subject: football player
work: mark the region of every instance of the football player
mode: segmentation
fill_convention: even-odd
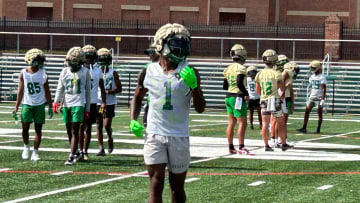
[[[306,107],[303,126],[302,128],[298,129],[299,132],[306,133],[307,124],[309,119],[309,115],[312,109],[315,105],[317,106],[318,120],[318,124],[317,128],[316,133],[320,133],[321,125],[322,125],[323,113],[322,114],[324,105],[325,107],[326,86],[327,82],[326,78],[322,73],[322,66],[320,61],[316,60],[314,60],[309,64],[310,68],[310,71],[313,73],[309,79],[309,83],[311,87],[311,90]]]
[[[155,39],[156,51],[160,53],[160,63],[152,63],[139,74],[138,81],[131,107],[131,115],[130,130],[137,136],[142,137],[143,126],[137,120],[141,109],[142,99],[148,91],[150,97],[148,121],[144,147],[144,159],[150,179],[150,189],[148,202],[162,202],[162,195],[165,177],[165,168],[168,166],[171,195],[173,202],[185,202],[186,198],[184,187],[184,183],[190,162],[189,137],[189,110],[192,102],[196,111],[200,113],[204,111],[205,105],[205,101],[200,86],[200,77],[197,71],[188,65],[186,58],[190,52],[190,33],[185,27],[179,24],[171,24],[169,23],[158,29],[155,35]]]
[[[89,119],[90,112],[91,90],[91,77],[89,69],[82,67],[85,57],[81,47],[72,47],[67,53],[65,63],[65,67],[60,74],[53,107],[54,112],[58,113],[59,102],[63,97],[63,107],[62,111],[63,121],[66,125],[68,136],[71,141],[71,152],[68,159],[65,161],[65,165],[73,165],[81,157],[76,154],[78,151],[79,130],[80,124]]]
[[[247,101],[249,101],[249,95],[246,89],[247,84],[246,75],[246,67],[242,65],[245,63],[247,56],[247,51],[241,44],[236,44],[231,48],[230,55],[232,58],[234,63],[229,66],[224,70],[223,74],[224,76],[223,89],[227,91],[225,102],[226,107],[228,116],[228,126],[226,131],[226,135],[228,140],[229,147],[229,151],[232,155],[236,153],[233,143],[234,128],[237,122],[239,126],[238,129],[237,134],[239,141],[239,154],[250,154],[249,150],[245,148],[244,141],[245,133],[247,125]]]
[[[47,74],[43,67],[44,66],[45,56],[41,50],[37,49],[31,49],[25,53],[25,63],[30,66],[22,70],[21,69],[19,87],[15,108],[12,114],[16,116],[20,104],[22,103],[21,119],[22,123],[22,135],[24,144],[24,148],[22,154],[22,159],[26,160],[29,159],[30,148],[29,143],[29,129],[32,122],[34,122],[35,133],[34,148],[31,157],[32,162],[40,160],[38,150],[41,142],[42,130],[42,125],[45,124],[45,103],[48,103],[48,113],[51,118],[53,114],[51,99]]]
[[[97,63],[101,70],[103,74],[104,83],[106,96],[106,104],[105,109],[101,107],[101,103],[98,103],[99,107],[99,111],[101,115],[97,120],[98,127],[97,132],[98,139],[99,151],[95,156],[105,156],[103,141],[103,128],[104,126],[108,136],[108,153],[112,153],[114,146],[113,147],[112,126],[112,120],[115,115],[115,106],[117,103],[116,94],[122,92],[122,86],[118,74],[111,65],[112,63],[112,56],[110,50],[102,48],[97,51],[98,59]],[[101,96],[101,93],[97,94]]]
[[[279,126],[279,135],[281,139],[282,143],[281,147],[283,151],[284,151],[292,147],[286,143],[285,137],[287,132],[284,118],[281,106],[281,101],[284,97],[284,83],[283,85],[281,74],[274,69],[277,59],[277,54],[274,50],[268,49],[263,53],[262,57],[265,64],[265,68],[258,73],[255,78],[256,84],[256,92],[261,95],[260,97],[261,105],[260,103],[263,123],[262,131],[262,135],[265,145],[265,151],[273,151],[273,149],[268,145],[270,116],[274,116],[275,119]],[[282,93],[281,97],[278,92],[279,87]]]
[[[254,129],[253,124],[253,116],[254,110],[257,110],[260,129],[262,129],[262,120],[261,116],[260,99],[260,94],[259,96],[256,92],[256,88],[255,77],[258,72],[257,68],[254,66],[249,66],[247,69],[247,89],[249,93],[249,100],[248,104],[249,110],[249,115],[250,125],[251,129]]]
[[[98,110],[97,103],[101,103],[100,108],[105,108],[106,104],[106,99],[104,85],[103,74],[96,64],[97,57],[96,48],[91,45],[87,45],[82,48],[85,56],[85,60],[83,66],[90,70],[91,82],[91,87],[90,116],[87,122],[82,123],[80,129],[80,135],[79,146],[81,154],[80,156],[85,160],[89,160],[88,151],[89,146],[91,139],[91,132],[92,124],[95,123],[98,116]],[[101,99],[99,102],[98,90],[100,88]],[[85,132],[86,135],[84,135],[84,130]]]

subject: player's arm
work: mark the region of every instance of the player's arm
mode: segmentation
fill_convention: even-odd
[[[101,96],[103,108],[106,104],[106,95],[105,90],[104,81],[105,80],[101,79],[99,81],[99,85]]]
[[[50,109],[51,108],[52,108],[51,94],[49,86],[48,79],[46,79],[46,82],[44,84],[45,98],[46,96],[47,103]]]
[[[248,98],[249,94],[245,86],[244,87],[244,82],[243,82],[246,76],[247,75],[242,74],[238,74],[237,77],[237,86],[243,94],[244,95],[246,100],[248,101],[249,100]]]
[[[261,87],[259,83],[260,82],[256,82],[256,93],[259,95],[261,95]]]
[[[55,96],[54,103],[59,103],[62,98],[63,100],[64,96],[64,90],[65,88],[62,82],[63,75],[63,71],[60,75],[56,91]]]
[[[286,80],[289,78],[289,74],[287,72],[283,72],[282,75],[282,81],[285,85],[285,91],[288,87],[288,84],[286,84]]]
[[[17,94],[17,98],[15,108],[13,112],[13,113],[17,113],[19,106],[22,101],[24,92],[24,81],[22,71],[20,74],[20,78],[19,89]]]
[[[91,78],[90,71],[87,71],[86,76],[86,82],[85,86],[86,96],[85,112],[90,112],[91,95]]]
[[[134,96],[131,102],[130,110],[130,114],[131,120],[137,120],[141,111],[142,101],[147,91],[147,90],[143,85],[146,73],[146,69],[144,69],[139,73],[138,78],[138,83],[135,90]]]
[[[197,79],[197,84],[198,84],[196,88],[192,89],[192,93],[193,103],[195,110],[199,113],[200,113],[204,112],[206,104],[206,102],[204,98],[203,93],[200,86],[200,76],[197,70],[195,69],[194,69]]]
[[[278,81],[278,86],[282,93],[280,96],[280,99],[283,100],[285,96],[285,85],[283,81],[281,80]]]
[[[229,85],[227,80],[225,77],[223,83],[223,88],[224,90],[228,90]]]
[[[294,111],[294,94],[293,87],[292,83],[289,83],[288,86],[289,92],[290,90],[291,105],[290,107],[291,111]]]
[[[322,100],[324,100],[326,96],[326,84],[321,84],[322,92]]]
[[[122,92],[122,85],[117,72],[115,71],[114,70],[113,75],[116,87],[114,90],[108,90],[108,92],[106,93],[111,94],[116,94]]]

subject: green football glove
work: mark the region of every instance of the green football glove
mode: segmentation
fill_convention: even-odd
[[[131,132],[135,134],[135,136],[141,138],[142,136],[142,132],[144,129],[144,128],[139,122],[135,120],[131,120],[130,124],[130,128]]]
[[[53,116],[53,111],[51,107],[48,108],[48,114],[50,120]]]
[[[187,66],[188,67],[186,67],[180,72],[180,76],[184,81],[187,86],[191,89],[195,89],[198,85],[197,83],[197,79],[194,69]]]

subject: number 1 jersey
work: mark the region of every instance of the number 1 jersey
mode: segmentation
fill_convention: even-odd
[[[188,123],[191,94],[186,95],[189,90],[184,81],[181,79],[179,74],[181,70],[187,66],[187,62],[183,63],[180,63],[176,69],[172,73],[166,74],[158,62],[150,64],[146,70],[146,75],[144,81],[144,87],[148,89],[148,94],[150,98],[149,109],[147,121],[148,122],[146,130],[148,134],[155,134],[165,136],[185,137],[189,136],[189,130]]]

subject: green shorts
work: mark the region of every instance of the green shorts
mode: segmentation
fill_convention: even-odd
[[[235,109],[235,107],[236,97],[228,97],[226,98],[225,99],[225,103],[227,111],[227,114],[230,114],[234,116],[235,117],[242,117],[247,116],[247,103],[243,98],[241,109],[239,110]]]
[[[45,104],[34,106],[23,104],[22,106],[21,117],[21,121],[24,123],[28,122],[32,123],[33,122],[39,124],[45,124]]]
[[[84,120],[84,107],[80,106],[76,106],[74,107],[64,107],[63,110],[62,114],[63,116],[63,122],[66,123],[70,123],[81,122],[81,124]]]

